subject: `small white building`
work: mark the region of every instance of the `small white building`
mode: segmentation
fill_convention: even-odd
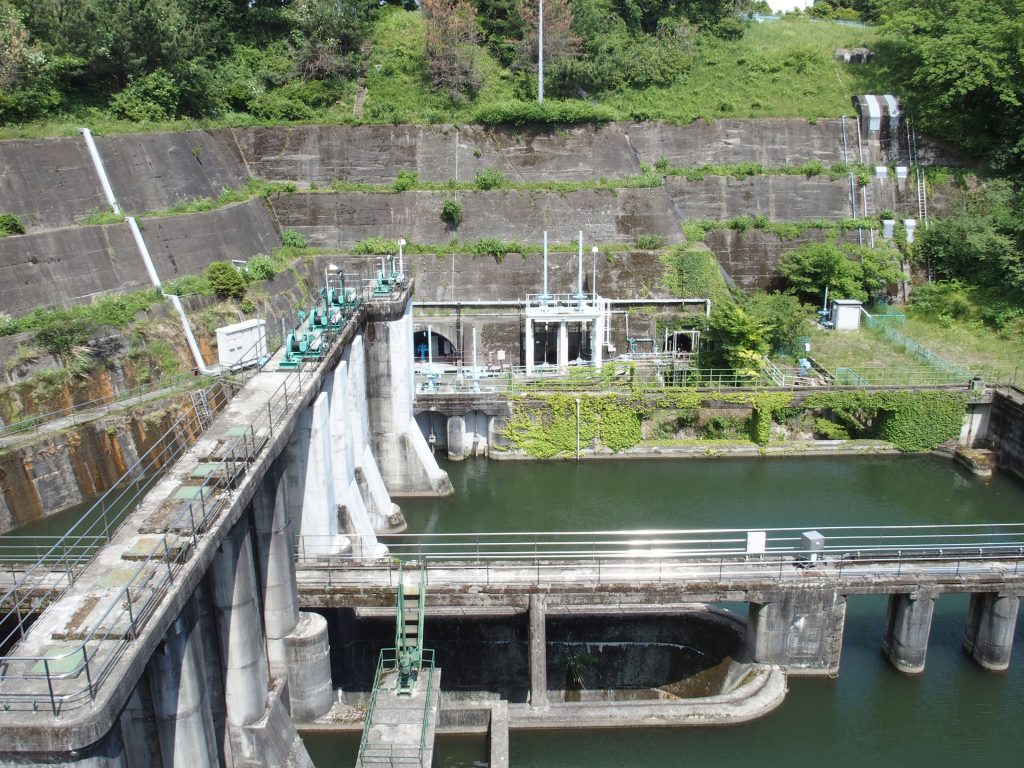
[[[839,331],[850,330],[859,330],[862,310],[862,302],[858,300],[847,300],[839,299],[832,302],[832,313],[831,320],[834,329]]]
[[[218,328],[216,332],[219,362],[222,367],[229,368],[257,363],[262,358],[267,355],[266,327],[264,319],[254,319]]]

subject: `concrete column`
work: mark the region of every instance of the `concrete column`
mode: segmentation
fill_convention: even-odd
[[[593,362],[594,367],[599,369],[603,365],[602,354],[602,341],[603,335],[604,317],[602,312],[592,323],[591,328],[592,339],[591,343]]]
[[[524,334],[524,352],[525,371],[528,376],[533,372],[534,364],[534,338],[533,319],[528,317],[525,319]]]
[[[993,671],[1006,671],[1009,666],[1020,600],[1018,596],[993,593],[976,593],[971,595],[967,626],[963,641],[963,650],[985,669]]]
[[[343,527],[350,541],[352,556],[356,558],[377,558],[387,555],[387,548],[380,544],[375,533],[374,525],[356,480],[356,473],[354,429],[351,420],[353,410],[349,402],[351,395],[347,361],[342,360],[329,375],[324,388],[330,392],[330,424],[333,482],[339,525]]]
[[[222,542],[212,563],[209,573],[218,634],[221,663],[224,673],[226,720],[229,728],[249,725],[263,717],[267,709],[269,680],[250,538],[247,520],[243,517],[232,529]]]
[[[547,688],[546,616],[544,595],[531,594],[529,598],[529,650],[530,682],[530,706],[535,707],[548,707]]]
[[[569,358],[568,325],[566,321],[559,322],[557,349],[558,369],[565,370],[568,368]]]
[[[466,423],[464,417],[460,416],[449,416],[447,423],[447,455],[450,460],[463,460],[467,456],[466,439]]]
[[[151,697],[149,691],[147,678],[144,674],[140,679],[118,721],[124,750],[127,768],[147,768],[160,765],[159,741],[156,730]]]
[[[370,446],[368,409],[366,399],[366,374],[363,333],[357,333],[343,353],[343,358],[348,374],[346,389],[347,422],[352,441],[352,456],[354,475],[360,495],[375,531],[399,531],[405,529],[405,523],[397,504],[393,503],[386,488]]]
[[[330,665],[330,652],[326,619],[319,614],[302,612],[298,624],[285,641],[289,686],[290,708],[292,718],[297,722],[311,722],[331,709],[334,697]]]
[[[256,549],[263,601],[263,617],[270,670],[273,675],[285,674],[285,658],[284,639],[295,627],[299,617],[292,530],[287,504],[287,484],[284,480],[284,457],[279,457],[264,476],[253,500]]]
[[[407,294],[401,301],[369,304],[366,331],[366,398],[369,415],[369,439],[382,477],[390,495],[447,495],[454,492],[449,477],[439,467],[415,421],[413,413],[413,400],[415,392],[412,345],[413,328],[411,296]]]
[[[195,595],[170,627],[162,643],[150,660],[148,670],[161,757],[163,766],[217,766],[221,764],[216,741],[207,688],[205,666],[201,654],[201,642],[195,618]]]
[[[838,673],[846,609],[846,597],[832,590],[794,588],[766,596],[764,600],[749,604],[746,640],[746,655],[750,661],[782,665],[792,674],[821,675]]]
[[[332,556],[347,550],[349,546],[347,538],[339,535],[336,495],[334,481],[332,442],[330,415],[330,399],[327,392],[321,392],[312,404],[308,448],[304,461],[305,471],[300,523],[301,553],[305,556]]]
[[[934,594],[921,592],[912,594],[890,594],[887,611],[886,626],[882,649],[892,663],[899,671],[910,674],[921,673],[924,669],[934,605]]]

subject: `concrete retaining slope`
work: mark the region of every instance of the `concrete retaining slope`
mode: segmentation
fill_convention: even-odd
[[[679,177],[666,178],[666,188],[678,217],[682,219],[714,219],[721,220],[744,216],[766,215],[773,220],[793,221],[815,219],[838,219],[851,217],[850,186],[847,177],[831,182],[827,177],[781,176],[755,176],[738,180],[732,177],[713,176],[694,183]]]
[[[255,255],[267,254],[282,244],[271,214],[262,198],[254,198],[246,202],[201,214],[191,214],[139,220],[143,227],[143,235],[161,280],[200,272],[213,261],[250,258]]]
[[[0,141],[0,213],[12,213],[18,216],[27,231],[67,226],[93,212],[109,210],[83,138],[70,138]]]
[[[543,260],[540,254],[510,255],[500,263],[491,257],[462,254],[441,257],[419,254],[405,258],[405,269],[416,279],[416,302],[463,300],[523,300],[528,293],[541,293]],[[644,297],[671,297],[663,285],[666,268],[657,257],[648,252],[616,253],[611,261],[600,255],[597,261],[597,284],[599,292],[618,298],[639,298],[645,289]],[[577,277],[577,254],[551,253],[549,257],[549,290],[553,293],[575,293]],[[584,292],[591,290],[594,263],[588,250],[584,257]],[[371,258],[342,260],[345,268],[362,273],[369,270]]]
[[[759,162],[768,166],[799,164],[817,158],[827,165],[842,161],[842,129],[839,120],[820,120],[814,125],[799,119],[736,119],[680,126],[663,123],[615,123],[572,127],[557,131],[525,128],[468,126],[308,126],[236,129],[233,133],[252,174],[264,178],[328,185],[335,180],[369,183],[391,183],[400,170],[416,171],[422,180],[437,182],[452,179],[469,182],[483,168],[496,168],[515,180],[596,180],[602,177],[619,178],[639,172],[640,161],[653,164],[663,157],[678,166]]]
[[[298,230],[308,237],[312,246],[350,246],[368,237],[399,238],[424,243],[444,243],[455,237],[464,241],[485,237],[539,243],[546,229],[552,242],[574,241],[580,228],[588,242],[631,242],[637,235],[647,233],[660,235],[669,243],[679,242],[681,235],[664,188],[647,189],[585,190],[562,194],[545,194],[523,191],[492,191],[454,194],[439,192],[301,194],[276,198],[272,204],[281,226]],[[450,229],[439,217],[444,199],[456,199],[463,208],[463,220],[457,230]]]
[[[0,239],[0,307],[14,315],[23,314],[37,307],[69,306],[86,302],[100,293],[138,290],[152,286],[127,224],[75,227]],[[245,259],[258,254],[267,253],[281,244],[271,214],[261,198],[206,213],[142,220],[143,234],[161,280],[198,273],[214,260]]]
[[[115,195],[120,205],[128,212],[136,213],[168,209],[180,201],[202,197],[217,197],[224,188],[234,188],[243,184],[248,176],[241,155],[230,131],[213,132],[193,130],[177,133],[166,133],[96,137],[95,141]]]
[[[151,284],[126,223],[117,225],[67,228],[0,239],[0,306],[12,315],[24,314],[38,307],[64,307],[88,301],[96,295],[115,290],[130,291],[147,287]]]
[[[746,290],[767,289],[783,289],[784,281],[778,271],[778,265],[783,254],[806,242],[819,242],[826,239],[826,232],[818,229],[812,229],[793,239],[783,240],[773,233],[755,229],[740,231],[724,229],[709,231],[705,241],[714,252],[722,269],[737,285]],[[840,233],[839,240],[856,243],[857,232]]]

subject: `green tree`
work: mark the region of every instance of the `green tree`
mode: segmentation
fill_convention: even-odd
[[[792,349],[797,339],[809,333],[814,309],[800,302],[797,297],[789,294],[774,292],[758,291],[746,297],[742,304],[743,308],[752,316],[769,327],[765,339],[772,350]]]
[[[803,244],[785,254],[779,264],[779,270],[787,278],[788,291],[811,303],[820,302],[826,286],[834,298],[858,299],[864,301],[883,292],[885,287],[902,279],[896,252],[887,246],[873,249],[865,246],[819,242]]]
[[[951,0],[944,2],[929,0],[879,0],[878,4],[886,30],[898,36],[907,60],[902,68],[902,93],[920,128],[958,143],[974,153],[990,153],[996,162],[1019,166],[1024,165],[1024,17],[1020,0]]]
[[[56,67],[47,59],[40,46],[31,38],[20,11],[8,2],[0,0],[0,122],[31,119],[52,109],[60,103],[61,96],[56,86]]]
[[[300,70],[308,77],[317,79],[342,74],[353,74],[358,68],[357,54],[368,34],[379,3],[375,0],[295,0],[292,11],[295,26],[292,41],[296,48]]]
[[[218,261],[210,264],[206,270],[206,275],[215,294],[224,299],[240,299],[245,296],[247,285],[244,277],[234,265],[226,261]]]
[[[756,316],[736,303],[725,303],[717,306],[711,314],[708,333],[712,348],[706,353],[702,352],[702,362],[707,361],[714,367],[727,367],[741,377],[754,378],[761,372],[763,358],[771,349],[769,339],[773,327],[770,322]]]

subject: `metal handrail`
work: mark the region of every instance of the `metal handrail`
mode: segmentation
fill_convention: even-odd
[[[497,533],[396,534],[384,538],[389,550],[389,559],[442,559],[471,562],[558,559],[588,561],[597,557],[620,558],[705,558],[711,556],[745,556],[748,529],[652,529],[645,530]],[[1001,555],[1024,546],[1024,524],[992,524],[819,527],[815,529],[825,537],[826,544],[822,552],[833,557],[899,552],[916,557],[924,553],[943,559],[965,552],[983,551]],[[766,535],[764,554],[791,555],[804,552],[800,537],[809,529],[791,528],[760,528]],[[304,552],[322,550],[317,537],[305,536],[297,540],[296,562],[301,566],[312,569],[337,567],[342,562],[374,562],[358,556],[339,555],[328,559],[307,557]],[[353,547],[353,551],[369,551],[368,548]]]
[[[399,648],[384,648],[380,652],[374,678],[374,684],[366,711],[364,726],[358,751],[358,762],[365,765],[367,756],[372,763],[383,757],[387,757],[390,765],[414,763],[424,768],[423,763],[429,719],[430,702],[434,678],[435,654],[433,649],[422,649],[420,669],[427,671],[427,684],[424,696],[423,717],[418,745],[406,744],[389,744],[386,752],[379,753],[366,748],[378,693],[383,673],[397,670]],[[405,754],[396,754],[396,748],[400,750],[405,749],[416,750],[416,756]]]

